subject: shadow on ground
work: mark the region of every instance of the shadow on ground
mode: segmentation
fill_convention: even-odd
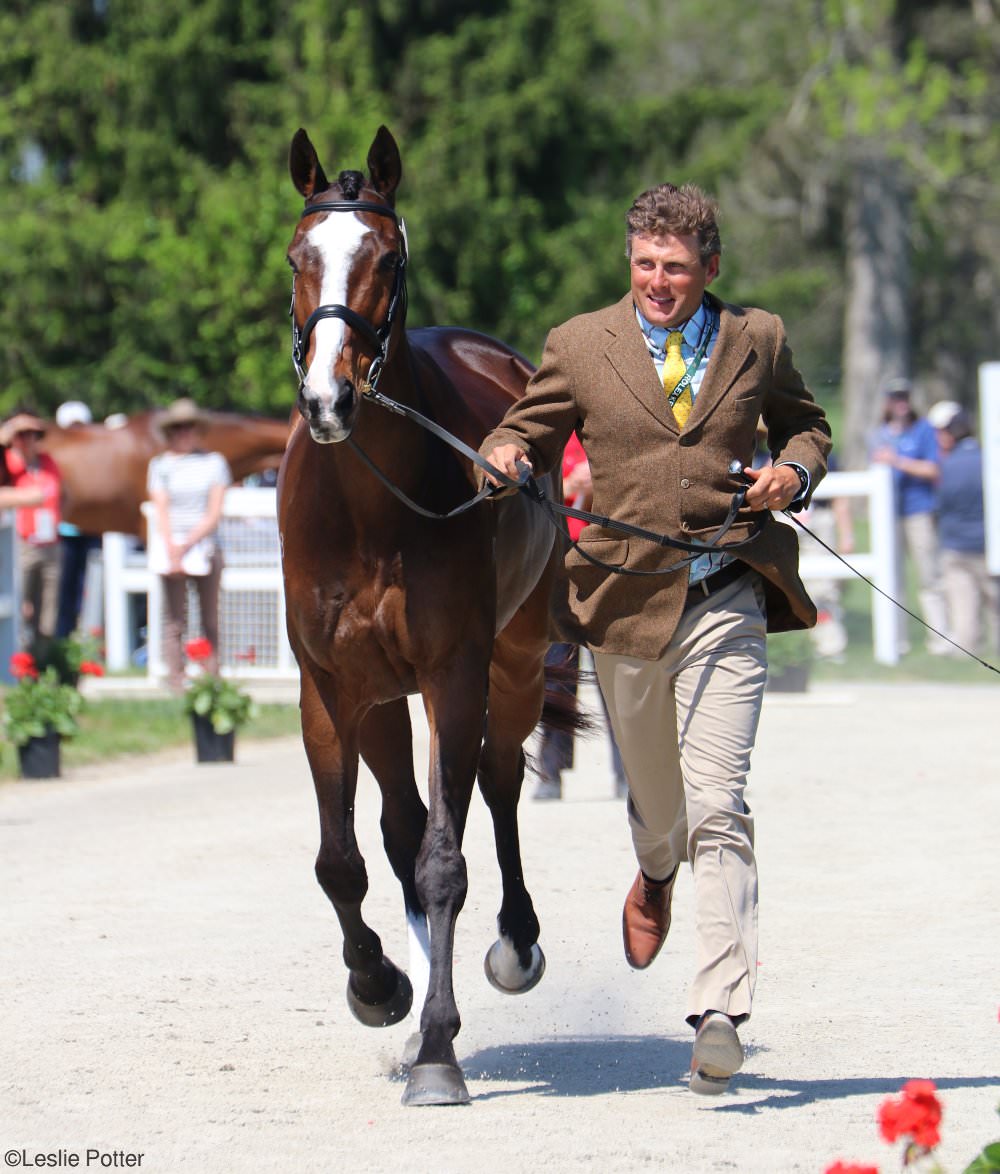
[[[503,1045],[482,1049],[460,1060],[466,1080],[509,1083],[518,1087],[472,1093],[475,1100],[485,1101],[503,1097],[537,1094],[564,1097],[598,1096],[616,1092],[637,1092],[686,1087],[691,1051],[690,1041],[654,1036],[573,1037],[537,1043]],[[751,1096],[753,1100],[699,1098],[699,1102],[721,1111],[753,1114],[765,1108],[797,1108],[807,1104],[859,1096],[896,1095],[906,1081],[920,1076],[903,1072],[876,1078],[862,1076],[808,1080],[785,1079],[779,1074],[744,1073],[733,1078],[732,1092]],[[938,1090],[993,1087],[998,1083],[995,1075],[936,1078]],[[765,1053],[767,1049],[748,1049],[748,1058]]]

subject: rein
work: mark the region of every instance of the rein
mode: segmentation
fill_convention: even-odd
[[[743,506],[748,485],[744,485],[734,494],[725,521],[706,542],[679,539],[607,517],[551,501],[525,466],[518,481],[510,478],[460,439],[421,413],[372,389],[364,395],[378,405],[416,423],[468,459],[480,469],[493,475],[506,487],[523,493],[545,511],[553,525],[563,533],[556,519],[556,515],[577,519],[649,541],[659,546],[689,552],[690,556],[669,567],[651,570],[635,570],[606,564],[584,551],[575,540],[568,543],[588,562],[614,573],[635,576],[646,576],[676,573],[706,553],[730,552],[746,546],[756,538],[764,523],[762,519],[747,538],[721,547],[717,545],[731,528]],[[415,503],[389,481],[350,438],[348,443],[383,484],[400,500],[423,516],[443,520],[465,512],[496,491],[491,485],[485,484],[478,494],[446,514],[429,511]],[[732,467],[740,463],[734,460],[729,472],[738,472]]]

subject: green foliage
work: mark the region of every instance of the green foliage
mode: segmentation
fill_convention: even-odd
[[[10,0],[0,16],[0,212],[0,414],[25,401],[48,413],[65,398],[84,398],[96,412],[135,411],[189,393],[208,406],[284,414],[295,392],[288,359],[286,245],[300,204],[287,177],[288,140],[299,125],[307,127],[330,174],[362,166],[375,129],[384,122],[399,140],[405,174],[399,197],[411,242],[410,324],[455,323],[492,332],[536,358],[551,324],[620,296],[626,286],[622,215],[636,193],[655,182],[695,180],[721,196],[725,253],[718,293],[782,312],[804,372],[835,381],[841,340],[844,189],[863,144],[882,143],[912,190],[916,326],[928,324],[915,359],[970,368],[993,342],[998,281],[994,171],[1000,154],[994,71],[998,29],[948,0],[914,6],[797,0],[746,7],[723,0],[707,9],[697,0],[634,0],[622,7],[581,0],[480,0],[476,3],[322,0],[137,0],[99,5],[82,0]]]
[[[51,729],[64,737],[73,737],[78,731],[77,715],[82,705],[82,697],[74,686],[62,683],[57,669],[51,665],[37,677],[26,675],[4,693],[1,723],[6,739],[16,746],[24,745],[32,738],[45,736]]]
[[[962,1174],[1000,1174],[1000,1142],[994,1142],[984,1147],[980,1154],[975,1158]]]
[[[767,658],[769,671],[773,674],[778,674],[784,669],[795,666],[810,666],[814,659],[814,648],[809,632],[802,630],[794,631],[769,634],[767,640]]]
[[[203,672],[185,692],[184,707],[186,712],[208,718],[217,734],[224,734],[237,729],[248,722],[255,715],[256,707],[249,694],[230,681],[215,675]]]

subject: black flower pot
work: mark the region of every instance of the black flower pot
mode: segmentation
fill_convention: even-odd
[[[55,730],[50,728],[44,736],[31,738],[18,748],[20,771],[22,777],[36,779],[61,777],[60,762],[61,735]]]
[[[791,664],[769,672],[766,685],[767,690],[772,692],[795,693],[808,691],[811,672],[810,666],[806,664]]]
[[[201,763],[230,763],[234,761],[235,730],[220,734],[215,731],[209,718],[199,714],[192,714],[196,754],[196,762]]]

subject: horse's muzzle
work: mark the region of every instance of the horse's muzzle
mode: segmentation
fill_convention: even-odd
[[[358,399],[354,385],[350,380],[339,380],[337,398],[321,396],[309,391],[305,384],[300,387],[297,404],[298,410],[308,425],[312,438],[318,443],[337,443],[346,440],[352,432],[357,408]]]

